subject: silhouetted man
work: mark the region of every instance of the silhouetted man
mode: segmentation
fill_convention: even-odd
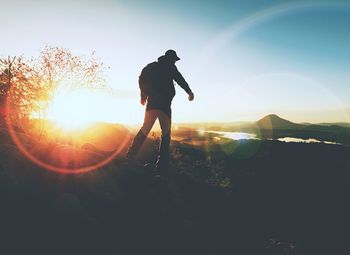
[[[186,81],[176,67],[175,62],[180,59],[174,50],[168,50],[164,55],[159,57],[157,61],[149,64],[143,69],[139,78],[139,84],[141,95],[140,103],[144,106],[147,102],[143,125],[135,137],[126,157],[133,160],[153,126],[156,120],[158,119],[161,127],[162,135],[158,156],[156,164],[156,169],[159,170],[162,178],[166,179],[168,170],[169,160],[169,149],[171,137],[171,104],[172,100],[175,95],[174,80],[179,85],[187,92],[189,101],[194,100],[194,95]]]

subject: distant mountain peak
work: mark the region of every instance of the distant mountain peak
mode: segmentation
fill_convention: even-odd
[[[276,114],[269,114],[264,117],[262,118],[274,118],[283,119],[280,117]]]
[[[287,120],[280,117],[276,114],[269,114],[264,117],[256,122],[257,125],[262,129],[269,129],[290,128],[294,128],[298,126],[298,124],[292,122]]]

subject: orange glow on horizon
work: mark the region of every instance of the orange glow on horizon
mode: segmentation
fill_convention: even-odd
[[[123,153],[131,138],[129,133],[117,133],[109,128],[99,124],[94,125],[93,122],[98,121],[98,116],[95,111],[91,111],[91,107],[100,102],[91,102],[94,94],[85,90],[80,90],[68,95],[57,95],[50,105],[47,111],[47,116],[50,121],[43,119],[36,119],[35,113],[32,114],[32,120],[28,127],[28,134],[22,134],[17,131],[16,125],[11,118],[6,118],[6,123],[12,139],[22,154],[36,165],[44,169],[61,174],[77,174],[86,173],[100,168],[108,164],[117,156]],[[44,122],[45,135],[44,138],[39,138],[39,133],[36,129]],[[6,115],[9,117],[12,111],[8,97],[6,104]],[[99,143],[97,147],[94,143]],[[112,134],[114,139],[110,138]]]

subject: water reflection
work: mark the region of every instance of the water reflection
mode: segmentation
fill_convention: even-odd
[[[307,139],[298,138],[290,137],[286,137],[277,139],[278,141],[285,142],[295,142],[312,143],[319,143],[322,142],[316,139],[311,138]]]
[[[318,143],[335,144],[339,144],[339,143],[327,141],[321,141],[317,139],[311,138],[306,139],[290,137],[286,137],[277,139],[278,141],[285,142],[294,142],[311,143]]]
[[[259,139],[256,134],[243,132],[234,132],[214,131],[206,131],[209,133],[213,133],[225,138],[228,138],[234,140],[253,140],[251,139],[257,140]],[[308,143],[316,143],[335,144],[341,144],[339,143],[328,141],[322,141],[317,139],[311,138],[305,139],[301,138],[289,137],[285,137],[281,138],[275,139],[282,142],[290,143],[288,142]]]
[[[234,140],[242,140],[253,139],[257,139],[257,135],[256,134],[241,132],[232,132],[214,131],[208,131],[208,133],[214,133],[226,138],[228,138]]]

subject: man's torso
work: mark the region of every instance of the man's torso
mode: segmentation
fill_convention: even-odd
[[[168,64],[160,62],[155,62],[156,64],[153,71],[154,73],[152,79],[150,88],[147,94],[148,96],[146,110],[155,109],[159,109],[161,110],[170,108],[172,100],[175,95],[175,90],[173,81],[174,77],[174,70],[175,66]]]

